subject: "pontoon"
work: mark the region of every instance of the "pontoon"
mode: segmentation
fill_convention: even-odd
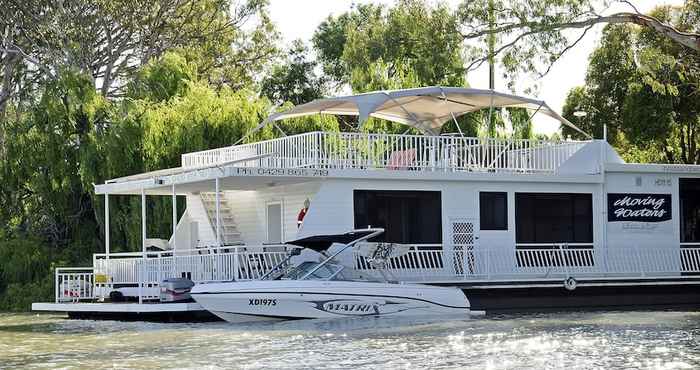
[[[349,230],[381,227],[387,231],[376,241],[408,246],[406,253],[388,259],[386,269],[396,281],[461,288],[473,309],[487,311],[601,307],[698,306],[700,297],[700,165],[626,164],[605,140],[586,141],[466,137],[459,132],[440,135],[443,124],[480,109],[525,108],[576,128],[541,101],[487,90],[440,87],[427,87],[322,99],[270,116],[260,127],[292,117],[316,114],[355,115],[361,124],[369,117],[397,122],[420,131],[421,135],[356,132],[312,132],[185,154],[180,167],[114,179],[95,186],[95,192],[105,196],[106,252],[94,256],[92,266],[85,268],[56,268],[56,302],[35,304],[33,309],[96,313],[100,310],[174,310],[203,310],[195,303],[150,304],[158,297],[159,283],[168,278],[185,277],[196,283],[257,280],[286,258],[293,247],[283,242],[314,236],[340,234]],[[172,235],[147,235],[145,205],[142,213],[143,235],[139,253],[110,253],[109,228],[109,199],[115,195],[140,196],[144,206],[146,197],[167,197],[186,202],[186,212],[179,218],[174,208]],[[348,267],[342,271],[349,279],[372,280],[382,277],[361,252],[352,247],[333,259]],[[109,305],[109,294],[118,289],[135,304]],[[146,250],[152,244],[166,248],[159,253]]]

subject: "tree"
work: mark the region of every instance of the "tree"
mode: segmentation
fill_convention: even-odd
[[[167,101],[172,98],[178,96],[182,96],[188,89],[189,83],[198,79],[197,64],[188,61],[185,57],[178,53],[172,52],[166,52],[161,58],[153,59],[136,73],[133,79],[127,86],[127,98],[134,100],[143,100],[151,102],[158,102]]]
[[[397,5],[388,9],[378,5],[360,5],[348,12],[337,17],[330,17],[320,25],[313,37],[313,43],[326,74],[332,77],[338,85],[348,83],[356,93],[372,90],[434,85],[462,86],[466,85],[461,35],[457,32],[458,19],[445,4],[439,4],[433,7],[420,0],[402,0]]]
[[[282,63],[274,66],[270,75],[263,79],[261,85],[261,93],[266,96],[275,104],[281,104],[285,102],[290,102],[295,105],[302,104],[324,96],[327,90],[326,85],[326,78],[322,76],[317,76],[316,72],[317,62],[309,58],[308,50],[301,40],[295,40]]]
[[[245,0],[239,3],[226,0],[162,0],[154,1],[136,0],[79,0],[70,2],[45,0],[10,1],[5,10],[6,16],[0,17],[0,60],[5,66],[1,69],[0,112],[4,107],[9,97],[33,85],[22,81],[36,82],[56,77],[63,70],[78,70],[92,77],[93,82],[103,96],[119,97],[124,95],[124,87],[138,68],[169,50],[180,50],[188,59],[197,63],[200,74],[209,78],[212,83],[229,85],[233,88],[240,88],[250,84],[255,76],[278,51],[275,45],[278,35],[268,17],[266,0]],[[28,76],[19,75],[23,70]]]
[[[358,5],[347,12],[335,17],[328,17],[315,31],[312,42],[325,73],[337,90],[348,85],[355,92],[406,88],[435,85],[466,86],[462,41],[458,29],[458,19],[448,6],[442,3],[432,6],[422,0],[402,0],[390,8],[375,4]],[[398,133],[406,131],[406,126],[370,119],[364,126],[364,130]],[[468,133],[476,133],[479,122],[475,117],[464,117],[459,120],[461,129]],[[446,128],[457,130],[455,125],[449,124]]]
[[[659,160],[674,163],[700,164],[697,132],[700,127],[700,55],[664,37],[653,30],[627,25],[606,26],[600,46],[592,54],[586,80],[586,86],[572,90],[569,94],[564,110],[564,116],[581,125],[585,130],[601,136],[603,124],[608,126],[610,141],[619,148],[626,159],[633,161]],[[669,7],[661,7],[652,12],[653,17],[668,23],[681,26],[686,20],[684,13]],[[586,117],[574,117],[573,113],[578,110],[587,112]],[[563,133],[578,137],[576,133],[563,129]]]
[[[504,68],[504,75],[512,81],[520,73],[535,73],[541,76],[547,73],[555,62],[566,52],[575,46],[591,28],[598,24],[636,24],[675,43],[698,53],[700,52],[700,6],[697,0],[686,0],[685,5],[679,10],[686,21],[678,23],[668,23],[666,19],[639,13],[630,1],[615,1],[629,5],[630,11],[606,15],[602,15],[610,2],[599,0],[534,1],[511,0],[476,0],[463,2],[460,8],[461,31],[465,40],[473,42],[470,51],[471,57],[466,68],[473,70],[488,60],[491,55],[488,51],[486,37],[495,34],[499,43],[495,48],[494,54],[498,56]],[[490,23],[489,3],[493,3],[496,19],[494,23]]]
[[[7,127],[12,139],[7,142],[7,159],[1,166],[3,182],[0,198],[3,204],[0,219],[12,221],[2,225],[8,229],[16,229],[43,238],[53,247],[63,247],[80,238],[82,233],[92,233],[91,228],[96,228],[90,194],[85,182],[85,177],[94,163],[94,132],[105,129],[111,113],[111,105],[96,92],[89,77],[75,72],[64,71],[61,78],[46,87],[41,97],[28,115]]]
[[[591,53],[585,87],[576,88],[569,92],[563,111],[564,116],[570,118],[579,128],[597,138],[603,138],[603,124],[607,126],[609,140],[613,145],[617,144],[618,136],[624,125],[624,105],[629,93],[629,83],[637,72],[638,67],[635,60],[635,51],[634,28],[628,24],[605,27],[599,46]],[[563,135],[582,138],[581,134],[566,126],[562,126]],[[572,114],[578,111],[587,113],[584,117],[576,117]]]

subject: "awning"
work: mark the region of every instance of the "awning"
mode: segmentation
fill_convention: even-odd
[[[370,117],[374,117],[411,126],[427,134],[437,135],[443,125],[452,119],[468,113],[492,107],[497,108],[525,108],[551,117],[585,135],[591,137],[550,108],[544,101],[489,90],[466,88],[436,86],[409,89],[373,92],[355,95],[320,99],[297,106],[287,111],[271,115],[260,125],[289,118],[318,114],[347,115],[359,116],[361,124]]]
[[[369,229],[367,230],[357,230],[343,234],[321,235],[315,235],[287,242],[285,244],[311,249],[318,252],[322,252],[331,247],[333,243],[347,244],[377,232],[377,229]]]

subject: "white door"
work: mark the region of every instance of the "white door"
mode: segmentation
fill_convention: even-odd
[[[472,275],[476,273],[476,262],[474,250],[478,238],[477,231],[477,219],[454,218],[450,220],[451,241],[453,246],[454,254],[453,263],[456,275]]]
[[[282,212],[282,205],[279,202],[267,203],[267,239],[268,243],[281,243],[283,238],[282,237],[283,233]]]

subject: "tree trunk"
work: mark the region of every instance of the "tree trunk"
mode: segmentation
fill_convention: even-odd
[[[15,65],[19,58],[14,54],[8,51],[4,51],[4,62],[2,68],[2,84],[0,88],[0,160],[5,160],[5,138],[6,114],[7,104],[10,98]],[[8,45],[13,42],[14,32],[14,29],[7,28],[2,45]]]

